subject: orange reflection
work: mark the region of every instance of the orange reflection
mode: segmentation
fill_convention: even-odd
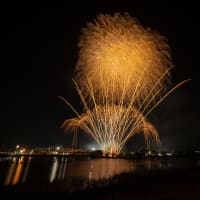
[[[14,172],[16,167],[17,161],[16,163],[16,158],[13,158],[13,160],[9,167],[9,169],[5,180],[4,185],[6,186],[10,184],[13,177]]]
[[[30,164],[31,158],[30,156],[28,159],[28,160],[27,164],[25,168],[22,180],[23,183],[26,182],[28,172]]]
[[[18,163],[15,173],[12,183],[14,185],[18,183],[20,179],[23,167],[23,163],[24,165],[23,161],[24,157],[21,157],[18,162]]]

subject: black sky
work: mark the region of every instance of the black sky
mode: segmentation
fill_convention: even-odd
[[[129,12],[130,15],[137,18],[143,26],[152,28],[168,38],[171,49],[175,68],[172,72],[173,79],[172,85],[191,77],[191,82],[183,86],[165,100],[150,116],[150,120],[159,129],[163,149],[171,149],[169,150],[181,149],[200,148],[199,119],[199,38],[198,26],[199,27],[197,6],[183,3],[177,5],[163,2],[159,4],[134,3],[134,1],[108,1],[90,1],[93,3],[81,3],[78,1],[73,1],[74,5],[61,4],[55,3],[41,4],[8,4],[2,6],[1,27],[1,45],[2,49],[1,60],[1,113],[0,146],[10,146],[20,144],[31,146],[46,146],[60,144],[66,147],[71,143],[71,136],[66,136],[60,126],[64,119],[69,118],[74,116],[72,111],[63,104],[56,96],[60,95],[66,98],[81,110],[80,103],[71,81],[78,53],[77,43],[82,27],[86,26],[87,21],[91,21],[99,13]],[[87,144],[91,142],[87,135],[83,135],[79,134],[79,145]],[[128,146],[140,146],[134,138],[128,142]]]

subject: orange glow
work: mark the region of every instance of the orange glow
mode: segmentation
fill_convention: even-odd
[[[134,104],[140,104],[142,99],[148,96],[151,98],[155,93],[157,91],[166,87],[166,85],[170,80],[170,74],[168,70],[165,75],[157,84],[156,82],[168,68],[172,67],[171,58],[168,45],[165,38],[151,29],[142,27],[138,20],[133,18],[126,13],[122,15],[115,13],[114,16],[108,15],[98,15],[94,23],[90,22],[87,27],[83,29],[78,46],[80,50],[76,68],[77,72],[76,80],[79,86],[83,90],[84,88],[85,95],[90,96],[90,88],[88,88],[87,80],[89,80],[97,101],[98,97],[101,104],[102,100],[106,98],[106,102],[111,101],[111,103],[121,101],[129,102],[135,92]],[[149,92],[153,86],[155,90],[149,96]]]
[[[12,184],[14,185],[18,183],[20,179],[23,167],[24,163],[23,162],[23,157],[21,157],[18,162],[18,163],[13,179]]]
[[[84,114],[79,114],[73,106],[68,102],[64,98],[60,97],[74,112],[77,116],[76,118],[65,120],[62,126],[66,132],[70,131],[77,132],[78,128],[82,129],[98,143],[104,154],[119,154],[126,142],[133,136],[138,133],[143,133],[147,148],[150,148],[151,142],[156,142],[158,145],[160,141],[158,132],[154,126],[146,118],[156,106],[157,107],[168,95],[189,80],[180,83],[167,92],[166,89],[170,82],[171,78],[170,71],[173,67],[170,53],[170,49],[165,38],[158,33],[148,28],[144,28],[138,21],[126,13],[122,15],[116,12],[113,16],[99,14],[94,22],[88,23],[86,28],[82,29],[82,34],[78,43],[79,51],[79,55],[76,67],[76,74],[74,83],[84,108]]]
[[[157,131],[154,127],[144,116],[131,106],[128,107],[128,108],[120,106],[112,106],[97,106],[92,110],[87,110],[86,114],[82,114],[77,118],[67,120],[63,123],[63,127],[65,127],[65,131],[74,130],[76,131],[76,128],[81,128],[93,138],[98,143],[105,154],[109,153],[110,154],[118,154],[121,150],[126,141],[131,137],[139,132],[143,132],[147,143],[151,141],[148,140],[152,139],[159,144],[159,136]]]
[[[16,163],[16,158],[13,158],[13,160],[9,167],[9,169],[5,180],[4,185],[8,185],[11,184],[11,181],[13,177],[14,171],[16,167],[17,161]]]

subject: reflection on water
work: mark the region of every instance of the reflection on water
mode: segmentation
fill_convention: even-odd
[[[31,157],[28,157],[28,159],[26,163],[24,163],[24,158],[23,156],[19,158],[13,158],[8,169],[6,177],[4,184],[5,186],[10,185],[16,185],[19,181],[20,180],[25,183],[28,172],[31,159]],[[25,168],[23,171],[24,166],[25,164]]]
[[[4,185],[10,185],[8,184],[12,183],[12,178],[17,164],[16,159],[17,158],[13,158],[13,162],[11,163],[9,168],[8,171]]]
[[[133,168],[133,167],[128,164],[130,164],[127,160],[117,159],[113,159],[115,160],[109,159],[110,160],[105,159],[99,160],[100,159],[96,160],[91,160],[90,167],[91,179],[98,179],[102,177],[103,177],[107,178],[119,173],[123,172],[127,172],[134,169]]]
[[[107,178],[113,176],[114,174],[118,174],[124,172],[133,171],[135,166],[131,165],[130,161],[123,159],[109,159],[101,158],[103,159],[99,159],[79,160],[72,160],[71,163],[70,161],[66,170],[66,175],[69,176],[87,177],[90,180],[96,180],[102,178]]]
[[[19,184],[23,183],[23,184],[27,183],[32,184],[44,183],[46,184],[51,183],[71,181],[79,179],[89,181],[112,177],[114,175],[122,173],[131,171],[136,173],[140,171],[145,171],[153,169],[157,169],[177,167],[182,167],[187,165],[188,160],[177,160],[176,158],[172,159],[162,159],[155,160],[147,159],[139,161],[116,158],[117,159],[99,158],[95,159],[85,158],[79,159],[75,159],[64,157],[47,157],[39,158],[25,157],[20,157],[12,158],[9,160],[5,160],[0,162],[0,176],[5,178],[0,180],[0,186],[6,186]],[[193,160],[195,161],[189,161],[190,165],[193,162],[193,165],[199,165],[199,160]]]
[[[15,171],[15,172],[12,182],[13,185],[17,184],[20,178],[22,171],[24,163],[23,162],[23,157],[19,159],[16,170]]]
[[[26,182],[27,177],[28,173],[31,160],[31,157],[28,157],[28,159],[24,172],[22,180],[23,183]]]
[[[64,180],[65,174],[67,163],[67,159],[66,157],[62,157],[62,158],[58,160],[58,158],[56,157],[54,157],[53,160],[50,172],[49,181],[51,183],[55,180],[61,181]]]
[[[50,182],[53,182],[54,178],[55,180],[57,170],[58,168],[58,161],[56,157],[54,161],[52,164],[52,166],[49,179]]]
[[[130,164],[132,163],[131,162],[127,160],[123,159],[103,159],[105,158],[99,159],[83,159],[79,160],[73,159],[68,162],[67,163],[68,159],[64,157],[62,158],[54,157],[51,166],[51,168],[49,176],[49,182],[51,183],[55,181],[61,181],[68,178],[79,177],[84,177],[85,179],[92,180],[96,180],[102,178],[107,178],[113,176],[114,174],[118,174],[124,172],[133,171],[135,166]]]

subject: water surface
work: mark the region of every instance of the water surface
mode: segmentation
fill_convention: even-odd
[[[200,162],[198,159],[178,158],[149,159],[137,160],[132,159],[114,158],[91,158],[87,157],[81,158],[69,158],[65,156],[61,157],[47,157],[49,156],[43,157],[27,157],[20,156],[22,157],[11,157],[1,158],[0,163],[0,187],[3,188],[10,187],[14,187],[18,185],[23,186],[28,186],[33,188],[37,188],[44,187],[54,184],[58,184],[65,188],[73,187],[78,184],[80,188],[80,186],[90,182],[98,180],[107,179],[115,175],[127,172],[139,173],[158,169],[160,170],[178,168],[185,168],[194,166],[199,166]]]

